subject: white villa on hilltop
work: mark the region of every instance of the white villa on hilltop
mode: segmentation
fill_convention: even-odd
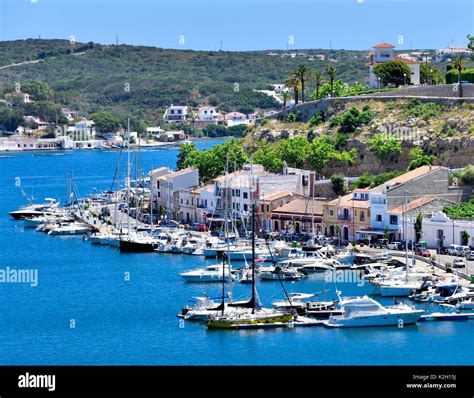
[[[370,61],[367,65],[369,68],[369,85],[376,88],[378,84],[377,76],[373,72],[374,67],[382,63],[390,61],[400,61],[406,64],[411,69],[411,76],[407,77],[407,83],[414,85],[420,85],[420,64],[412,59],[398,56],[394,56],[393,51],[395,46],[385,42],[382,42],[372,47],[373,49],[370,53]]]

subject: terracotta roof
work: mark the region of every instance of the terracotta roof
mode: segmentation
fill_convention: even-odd
[[[275,200],[291,195],[291,192],[283,191],[279,192],[276,192],[272,194],[268,195],[262,195],[261,200],[266,201],[271,201]]]
[[[365,208],[370,208],[370,201],[368,200],[353,199],[352,197],[352,193],[346,195],[339,198],[333,200],[328,203],[328,205],[344,207]]]
[[[305,215],[306,214],[313,214],[323,216],[323,205],[327,202],[319,200],[315,200],[313,201],[309,198],[300,197],[295,199],[284,205],[273,210],[272,213],[285,213]]]
[[[387,181],[385,183],[378,186],[372,189],[372,191],[381,192],[385,186],[391,187],[395,185],[399,185],[417,178],[436,170],[440,169],[443,166],[430,166],[426,165],[410,171],[404,174]]]
[[[192,167],[188,167],[188,168],[183,169],[168,173],[157,178],[160,179],[167,180],[174,177],[190,172],[194,170]]]
[[[448,200],[437,196],[429,195],[414,200],[408,203],[406,210],[407,211],[413,210],[437,199],[442,200],[448,203],[455,203],[453,202]],[[405,213],[405,206],[403,205],[388,211],[391,213],[397,214],[401,214]]]
[[[373,48],[394,48],[396,47],[390,44],[385,42],[382,42],[372,47]]]
[[[406,64],[418,64],[420,63],[409,59],[397,56],[393,58],[392,61],[400,61]]]

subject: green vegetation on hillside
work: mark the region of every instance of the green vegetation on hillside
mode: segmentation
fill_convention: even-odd
[[[458,204],[445,206],[442,211],[447,214],[447,216],[454,218],[474,218],[474,198],[471,198],[470,201]]]
[[[12,82],[44,80],[55,92],[55,102],[78,111],[85,115],[100,111],[109,111],[120,118],[131,115],[146,120],[149,125],[159,123],[165,107],[171,104],[187,104],[193,106],[208,104],[219,106],[223,112],[238,111],[249,113],[255,110],[281,107],[272,97],[252,91],[256,89],[266,89],[270,83],[282,83],[301,63],[301,58],[281,57],[282,51],[275,51],[278,55],[272,56],[262,51],[241,52],[174,50],[150,47],[122,45],[117,46],[88,43],[71,43],[66,40],[35,40],[0,41],[0,66],[31,60],[41,60],[41,62],[3,69],[0,75],[0,94],[10,91]],[[346,81],[362,81],[366,73],[364,51],[332,50],[331,55],[338,60],[337,77]],[[311,61],[311,70],[325,72],[328,61]],[[307,55],[322,54],[329,56],[329,50],[306,50]],[[315,83],[309,78],[306,89],[308,93],[314,91]]]

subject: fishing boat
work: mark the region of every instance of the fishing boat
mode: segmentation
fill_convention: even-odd
[[[389,306],[385,307],[378,302],[367,296],[353,298],[339,299],[340,304],[343,314],[341,315],[333,315],[323,324],[328,327],[359,327],[382,326],[403,326],[416,323],[420,318],[424,311],[403,303],[396,302],[393,306]]]
[[[219,282],[233,280],[236,278],[230,266],[224,262],[217,264],[211,265],[195,270],[184,272],[179,275],[184,278],[186,282]]]

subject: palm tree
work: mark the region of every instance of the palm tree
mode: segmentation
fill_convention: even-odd
[[[316,85],[316,99],[320,98],[319,97],[319,90],[323,83],[324,83],[324,79],[322,73],[318,71],[317,71],[313,73],[312,77]]]
[[[288,101],[291,97],[290,93],[288,91],[284,91],[281,95],[281,97],[283,101],[283,109],[287,108],[286,107],[286,105]]]
[[[466,68],[467,64],[467,62],[463,55],[460,55],[454,59],[451,63],[452,67],[458,70],[458,77],[459,93],[459,97],[463,97],[462,88],[462,70]]]
[[[326,73],[327,73],[330,79],[330,84],[331,96],[333,96],[333,86],[337,70],[336,67],[332,66],[333,65],[328,65],[326,69]]]
[[[294,74],[293,74],[288,77],[288,78],[285,83],[287,86],[292,88],[294,93],[294,95],[295,107],[298,103],[299,99],[299,91],[301,88],[301,83],[298,77]]]
[[[302,100],[303,104],[305,101],[305,88],[306,78],[309,77],[311,72],[308,67],[303,64],[300,64],[294,73],[295,77],[297,77],[300,82],[301,86]]]

